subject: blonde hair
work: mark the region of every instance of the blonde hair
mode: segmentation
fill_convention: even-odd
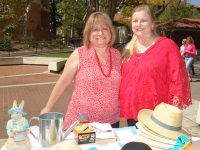
[[[107,14],[100,12],[95,12],[91,14],[86,23],[83,34],[83,44],[87,49],[90,43],[89,38],[90,32],[91,32],[93,28],[96,23],[104,23],[109,27],[111,34],[111,39],[109,43],[111,45],[113,45],[115,41],[116,35],[116,33],[114,27],[110,18]]]
[[[194,44],[194,39],[190,36],[188,36],[187,39],[188,40],[193,44]]]
[[[133,35],[131,40],[125,47],[122,53],[121,59],[121,63],[122,62],[127,59],[130,58],[135,51],[135,49],[137,38],[135,35]],[[155,15],[153,11],[150,7],[149,5],[143,4],[145,5],[140,5],[133,8],[132,15],[132,17],[135,12],[146,11],[148,13],[151,20],[151,21],[155,23],[156,19]],[[158,35],[157,34],[155,26],[152,30],[152,32],[154,35]],[[132,21],[131,22],[132,24]]]

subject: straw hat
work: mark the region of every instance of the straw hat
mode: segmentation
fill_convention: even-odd
[[[64,141],[56,144],[51,147],[50,150],[81,150],[80,146],[73,140],[68,140],[70,141]]]
[[[153,111],[149,109],[143,109],[139,111],[138,117],[139,121],[140,121],[148,128],[152,131],[158,134],[167,138],[174,139],[174,140],[181,135],[183,135],[187,137],[189,139],[191,139],[191,135],[182,129],[182,117],[183,119],[182,111],[178,108],[174,106],[167,104],[166,104],[162,102],[163,103],[161,103],[155,107],[154,111]]]
[[[144,136],[140,134],[136,133],[135,137],[139,140],[138,141],[146,143],[148,145],[153,149],[160,149],[165,150],[163,149],[173,148],[174,145],[171,145],[166,143],[162,143],[162,141],[156,141],[150,138]]]
[[[137,124],[138,129],[136,131],[136,139],[137,137],[138,141],[143,142],[147,144],[153,149],[157,148],[155,149],[165,149],[172,148],[176,142],[175,140],[166,139],[165,137],[161,137],[151,133],[147,131],[141,126],[139,122]]]
[[[130,142],[126,144],[120,149],[123,150],[152,150],[147,144],[140,142]]]
[[[141,127],[142,125],[142,128],[146,131],[152,135],[150,136],[155,135],[157,137],[168,140],[173,141],[171,140],[176,141],[174,139],[161,135],[160,134],[155,132],[151,130],[145,125],[141,122],[142,121],[138,119],[140,121],[138,123]]]
[[[144,137],[146,137],[150,139],[154,139],[152,140],[164,143],[171,145],[175,145],[176,143],[176,141],[171,139],[169,139],[159,135],[160,134],[153,133],[153,132],[149,130],[145,130],[147,129],[143,127],[140,122],[137,122],[136,125],[138,129],[136,130],[137,134],[139,134]]]

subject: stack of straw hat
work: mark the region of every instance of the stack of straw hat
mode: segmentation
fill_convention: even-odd
[[[182,111],[178,108],[169,104],[161,103],[160,104],[156,106],[154,110],[147,109],[143,109],[139,112],[138,117],[139,122],[135,125],[138,127],[136,136],[138,140],[147,144],[154,150],[165,150],[169,148],[173,148],[176,143],[176,139],[180,136],[182,135],[186,137],[190,140],[191,139],[191,135],[184,130],[182,128],[182,120],[183,118]]]

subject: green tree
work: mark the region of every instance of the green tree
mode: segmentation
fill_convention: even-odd
[[[6,25],[4,27],[0,32],[0,33],[6,35],[14,37],[17,33],[16,30],[17,32],[17,30],[20,26],[22,22],[22,17],[20,17],[16,15],[16,11],[15,11],[17,7],[20,3],[19,0],[4,0],[0,1],[0,22],[1,22]],[[12,21],[12,22],[10,21],[11,19]]]
[[[131,3],[138,3],[138,1],[136,0],[83,0],[87,5],[87,10],[91,12],[94,12],[99,11],[104,12],[108,14],[113,21],[115,15],[119,10],[125,6],[130,4]]]
[[[27,35],[27,27],[28,19],[29,11],[31,7],[33,0],[15,0],[19,2],[17,3],[22,5],[20,7],[20,5],[18,6],[22,9],[23,13],[22,11],[22,16],[19,17],[23,17],[23,39],[25,39],[26,41]],[[40,4],[41,4],[40,6],[45,8],[49,8],[49,0],[39,0]]]
[[[99,11],[107,13],[110,17],[112,21],[113,20],[116,13],[122,8],[126,5],[130,5],[130,3],[135,3],[135,0],[134,1],[132,0],[63,0],[56,5],[58,14],[61,16],[63,16],[62,23],[62,27],[61,27],[63,32],[61,33],[66,35],[69,37],[80,36],[82,35],[82,31],[85,23],[90,14],[93,12]]]
[[[124,3],[123,4],[122,9],[118,10],[123,14],[121,15],[127,16],[123,19],[121,19],[120,18],[119,23],[125,24],[128,26],[130,26],[131,22],[130,23],[130,18],[132,14],[132,8],[140,4],[150,4],[153,9],[157,18],[157,20],[161,22],[166,21],[172,19],[180,18],[182,17],[199,18],[200,14],[198,10],[192,6],[191,5],[187,5],[187,0],[162,0],[164,1],[156,0],[150,0],[152,1],[144,0],[139,1],[133,0],[128,0]]]
[[[171,3],[162,14],[158,17],[158,21],[162,22],[173,19],[184,18],[200,18],[200,14],[198,10],[194,7],[190,5],[186,5],[188,4],[185,2],[180,1],[182,2],[179,1],[181,0],[175,0],[174,3]]]
[[[56,5],[61,2],[63,1],[61,0],[50,0],[50,16],[51,20],[50,18],[51,30],[51,35],[52,33],[53,37],[57,37],[56,36],[57,33],[56,33],[58,26],[59,28],[62,24],[61,25],[62,16],[58,14]]]
[[[18,33],[18,32],[21,28],[23,31],[23,38],[25,39],[27,35],[27,22],[30,8],[33,0],[1,0],[0,3],[0,22],[3,22],[5,25],[3,29],[0,31],[5,35],[9,35],[13,37],[15,37]],[[48,8],[49,6],[48,0],[39,0],[41,7],[43,7]],[[22,13],[17,15],[17,10],[18,12],[20,8],[20,11]]]
[[[130,18],[132,14],[133,7],[134,7],[141,4],[149,4],[152,8],[154,11],[156,16],[158,16],[162,14],[168,6],[169,4],[173,2],[173,0],[166,0],[166,3],[165,0],[162,1],[158,0],[150,0],[152,1],[144,0],[139,1],[133,0],[127,0],[124,4],[121,10],[119,11],[125,16],[126,16],[123,20],[123,18],[119,20],[119,23],[126,24],[128,26],[130,26],[131,22],[130,20],[131,20]]]
[[[67,36],[67,38],[70,38],[79,37],[82,35],[82,31],[84,26],[84,19],[87,9],[86,3],[82,0],[64,0],[66,1],[61,1],[61,2],[57,4],[57,11],[59,15],[63,17],[61,21],[62,25],[62,28],[63,34]]]

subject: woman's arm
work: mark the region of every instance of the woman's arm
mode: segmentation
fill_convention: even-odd
[[[168,48],[170,52],[168,54],[168,76],[170,77],[169,80],[169,96],[168,103],[175,106],[179,107],[181,109],[185,108],[191,104],[192,103],[191,98],[190,84],[188,76],[184,62],[178,53],[177,47],[175,43],[171,43],[169,48]]]
[[[76,73],[78,69],[79,59],[78,52],[77,48],[70,56],[67,61],[65,65],[64,70],[62,74],[54,87],[52,92],[46,105],[45,108],[43,108],[40,114],[47,113],[45,112],[50,112],[54,105],[59,99],[62,95],[67,87],[70,85],[73,80]]]

